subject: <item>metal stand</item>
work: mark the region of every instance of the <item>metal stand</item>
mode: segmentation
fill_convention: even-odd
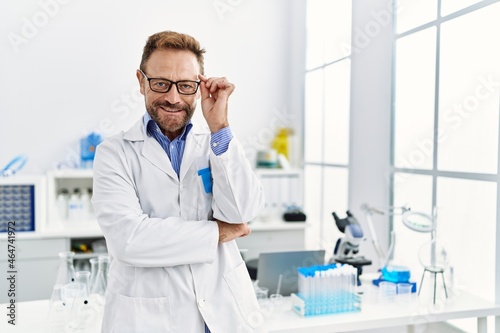
[[[436,295],[436,281],[437,277],[436,276],[437,274],[441,274],[444,288],[445,292],[446,298],[448,298],[446,286],[444,278],[444,270],[443,268],[435,267],[424,267],[424,271],[422,275],[420,286],[418,293],[419,296],[423,285],[423,282],[425,275],[426,272],[431,272],[429,273],[434,274],[434,287],[433,302],[435,305]]]

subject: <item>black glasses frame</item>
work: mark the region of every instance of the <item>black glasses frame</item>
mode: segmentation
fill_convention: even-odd
[[[149,78],[140,68],[139,70],[142,74],[147,80],[149,84],[150,89],[155,92],[160,93],[165,93],[169,92],[172,86],[175,85],[177,90],[179,94],[184,95],[191,95],[196,94],[199,88],[201,81],[187,80],[173,81],[168,79],[162,78]],[[179,88],[178,83],[181,83],[184,82],[196,83],[196,88],[194,92],[192,93],[185,93],[180,91]],[[170,84],[167,89],[163,91],[154,89],[151,85],[151,80],[160,80],[169,82]]]

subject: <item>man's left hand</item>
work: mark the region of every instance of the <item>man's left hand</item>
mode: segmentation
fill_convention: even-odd
[[[202,111],[211,132],[214,133],[225,127],[229,126],[227,117],[228,113],[228,100],[235,88],[234,84],[230,83],[225,77],[220,77],[208,78],[199,74],[201,94],[201,101]]]

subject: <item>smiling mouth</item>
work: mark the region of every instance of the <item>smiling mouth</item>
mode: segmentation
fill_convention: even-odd
[[[183,109],[171,109],[165,106],[160,106],[161,109],[166,112],[171,113],[178,113],[184,111]]]

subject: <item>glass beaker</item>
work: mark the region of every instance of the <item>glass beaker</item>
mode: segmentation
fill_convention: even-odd
[[[75,253],[71,251],[65,252],[59,252],[59,265],[58,272],[56,280],[55,285],[64,285],[75,281],[75,275],[74,262],[73,264]]]

